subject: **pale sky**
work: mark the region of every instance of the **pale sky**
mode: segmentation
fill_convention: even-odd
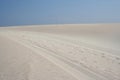
[[[119,23],[120,21],[120,0],[0,0],[0,26],[7,26],[18,25],[22,25],[47,24],[67,24],[92,23]]]

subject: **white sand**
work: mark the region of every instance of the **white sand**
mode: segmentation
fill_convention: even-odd
[[[120,45],[119,38],[120,40],[119,24],[84,24],[80,25],[76,24],[78,25],[51,25],[35,26],[13,27],[1,28],[0,31],[0,80],[120,80]]]

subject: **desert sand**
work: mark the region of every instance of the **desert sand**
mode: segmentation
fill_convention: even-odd
[[[0,27],[0,80],[120,80],[120,28],[120,24],[63,24],[59,25],[36,25],[20,26]]]

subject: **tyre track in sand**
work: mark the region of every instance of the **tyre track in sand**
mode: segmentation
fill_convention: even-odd
[[[48,52],[46,53],[51,53],[46,55],[48,55],[53,56],[51,57],[59,60],[57,61],[61,61],[68,66],[74,70],[72,71],[70,71],[71,74],[74,73],[73,75],[79,79],[79,77],[81,74],[82,71],[83,73],[88,75],[88,76],[92,77],[96,80],[96,79],[99,80],[119,80],[120,78],[118,75],[120,74],[117,72],[119,74],[115,74],[115,69],[114,72],[110,72],[109,70],[109,73],[108,73],[101,70],[101,72],[102,73],[98,73],[99,69],[97,70],[90,69],[95,67],[90,67],[90,65],[86,66],[88,63],[86,60],[87,64],[85,64],[85,61],[81,61],[79,56],[85,57],[84,55],[81,55],[80,52],[73,52],[75,50],[70,50],[72,51],[71,55],[67,55],[71,52],[68,51],[72,48],[76,48],[77,50],[76,46],[79,48],[83,48],[82,49],[86,55],[87,53],[91,53],[92,52],[88,49],[86,49],[82,47],[79,46],[81,45],[72,44],[63,40],[62,41],[59,39],[54,38],[54,36],[52,37],[48,35],[46,36],[43,34],[42,34],[38,36],[36,36],[36,34],[32,32],[25,32],[19,31],[21,32],[15,32],[18,34],[15,34],[12,32],[11,31],[8,37],[12,37],[15,40],[17,40],[17,42],[23,43],[29,46],[30,47],[32,47],[37,50],[37,49],[39,50],[43,49],[41,50],[45,50]],[[107,59],[110,61],[115,61],[114,56],[111,56],[112,57]],[[101,56],[97,51],[97,55],[95,52],[92,54],[99,56]],[[78,56],[78,58],[75,56],[77,53],[80,54],[76,56]],[[102,55],[105,57],[110,56],[108,55]],[[64,68],[64,66],[62,66],[65,70],[69,67]],[[118,69],[119,68],[119,65],[117,65],[118,67],[116,67]],[[91,55],[87,54],[89,55],[89,56],[85,56],[88,57],[91,56]],[[96,64],[90,64],[94,66]],[[115,67],[116,66],[117,63],[115,63]],[[66,52],[65,50],[66,48],[67,50]],[[105,66],[101,66],[99,67],[103,67]],[[106,73],[108,74],[106,75],[104,75]],[[111,77],[107,77],[109,76],[111,75]],[[62,50],[64,51],[62,52],[61,52]],[[96,60],[95,58],[94,62]],[[78,50],[75,51],[80,51]],[[71,57],[73,56],[74,56],[75,57]],[[103,73],[104,73],[104,74],[100,74]],[[62,49],[60,49],[61,47]],[[86,52],[84,51],[88,51]],[[75,59],[76,57],[77,59]],[[99,65],[98,63],[97,65]],[[84,68],[86,69],[83,69]],[[67,71],[69,72],[68,70]]]

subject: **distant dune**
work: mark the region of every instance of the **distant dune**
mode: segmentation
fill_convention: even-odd
[[[0,76],[0,80],[120,80],[120,24],[64,24],[60,25],[38,25],[22,26],[0,27]]]

